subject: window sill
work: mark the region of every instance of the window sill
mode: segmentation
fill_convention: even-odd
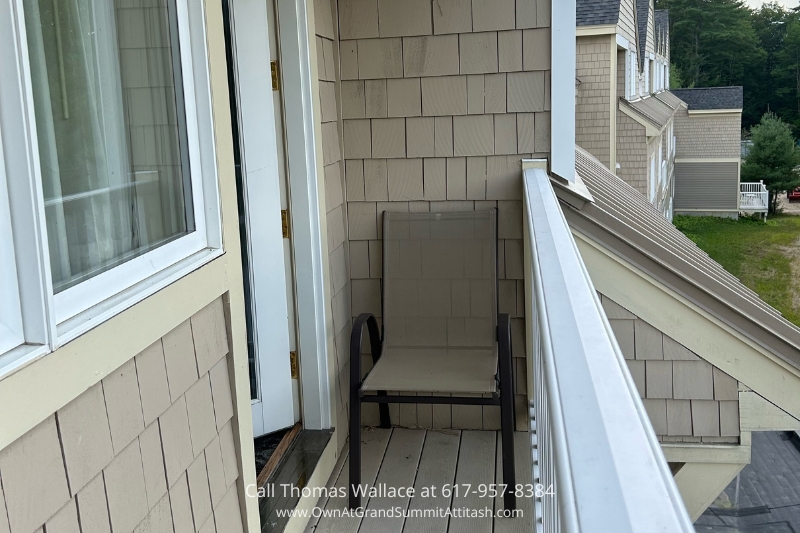
[[[58,324],[57,329],[57,346],[62,346],[118,314],[138,303],[158,291],[206,264],[223,254],[223,250],[206,248],[189,256],[119,293],[77,315]]]
[[[223,255],[224,251],[220,249],[204,249],[188,257],[72,318],[57,326],[58,344],[55,349],[67,343],[101,324],[107,320],[133,306],[167,286]],[[0,355],[0,382],[52,352],[47,345],[22,344]]]

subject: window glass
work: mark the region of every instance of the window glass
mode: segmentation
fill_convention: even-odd
[[[24,0],[26,26],[52,277],[56,293],[195,230],[194,226],[176,20],[174,0]]]

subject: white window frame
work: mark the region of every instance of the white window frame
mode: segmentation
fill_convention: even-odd
[[[58,347],[148,296],[222,253],[222,234],[205,22],[204,3],[187,0],[176,0],[184,110],[186,124],[192,194],[190,199],[194,210],[195,230],[54,295],[50,265],[29,62],[22,0],[0,0],[0,132],[0,193],[8,187],[11,225],[4,224],[0,205],[0,238],[5,243],[13,242],[14,255],[10,261],[4,252],[0,269],[0,283],[4,287],[0,302],[0,334],[9,317],[18,316],[12,331],[22,326],[22,335],[15,337],[17,346],[10,348],[11,342],[0,343],[0,378],[29,361]],[[17,288],[22,309],[16,313],[12,297],[7,297],[5,287]]]

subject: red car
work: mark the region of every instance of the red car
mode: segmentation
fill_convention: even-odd
[[[796,201],[800,201],[800,187],[798,187],[788,193],[788,201],[791,202]]]

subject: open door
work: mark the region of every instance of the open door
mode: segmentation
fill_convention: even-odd
[[[223,6],[225,11],[231,105],[236,161],[248,336],[253,424],[255,437],[294,425],[301,417],[297,371],[292,369],[292,353],[296,351],[292,249],[286,228],[288,200],[284,146],[282,100],[279,90],[274,90],[269,60],[277,60],[275,13],[271,0],[225,0]]]

